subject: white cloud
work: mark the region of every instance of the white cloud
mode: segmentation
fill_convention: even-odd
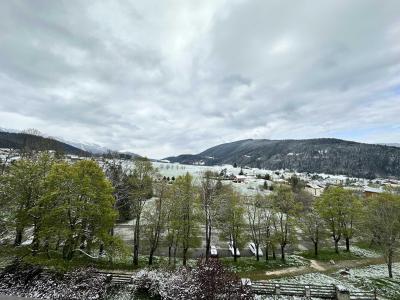
[[[0,127],[20,129],[34,127],[50,135],[68,139],[95,142],[111,148],[128,150],[153,157],[162,157],[183,153],[198,152],[218,143],[245,138],[305,138],[331,136],[370,142],[399,142],[398,117],[400,113],[400,22],[398,1],[357,0],[301,1],[158,1],[129,1],[98,2],[76,1],[16,1],[0,3]]]

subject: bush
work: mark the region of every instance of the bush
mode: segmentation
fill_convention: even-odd
[[[133,282],[138,291],[146,291],[152,296],[159,296],[163,299],[252,299],[252,295],[250,289],[241,285],[240,279],[234,274],[227,271],[217,259],[210,259],[208,262],[199,260],[197,265],[194,269],[182,268],[173,272],[169,271],[142,270],[137,273],[133,280]]]
[[[31,265],[17,260],[10,265],[6,267],[0,275],[0,294],[13,295],[25,297],[30,297],[48,299],[67,299],[71,300],[90,299],[102,299],[105,293],[107,285],[105,276],[97,273],[95,269],[91,268],[80,269],[63,274],[45,270],[39,266]]]

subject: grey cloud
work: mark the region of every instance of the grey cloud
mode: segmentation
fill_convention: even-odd
[[[0,2],[0,114],[7,124],[0,121],[0,127],[22,128],[35,127],[50,135],[68,139],[100,143],[110,148],[128,150],[154,157],[196,152],[218,143],[245,138],[304,138],[330,136],[343,137],[369,142],[399,142],[399,133],[395,128],[400,110],[400,32],[399,1],[387,0],[384,5],[377,0],[327,1],[323,4],[315,0],[297,2],[289,1],[178,1],[174,2],[150,1],[131,2],[123,1],[102,2],[72,1],[22,1]],[[361,128],[364,133],[348,137],[341,133]]]

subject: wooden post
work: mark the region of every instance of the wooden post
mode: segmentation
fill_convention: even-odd
[[[111,283],[113,277],[112,274],[107,274],[106,277],[106,283]]]
[[[252,283],[250,278],[241,278],[241,282],[242,286],[251,286],[252,284]]]
[[[311,299],[311,291],[310,286],[306,285],[305,288],[305,296],[307,299]]]
[[[336,285],[338,286],[335,286],[336,292],[336,299],[339,300],[350,300],[350,294],[349,290],[345,287],[340,285]]]
[[[279,284],[275,284],[275,295],[279,296],[281,293],[280,285]]]

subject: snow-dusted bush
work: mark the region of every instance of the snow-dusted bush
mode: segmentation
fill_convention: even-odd
[[[135,274],[133,278],[133,283],[138,291],[146,291],[153,296],[159,296],[163,299],[252,299],[251,291],[245,287],[241,286],[240,279],[233,274],[225,270],[221,263],[217,260],[212,259],[207,262],[200,261],[196,267],[191,269],[181,268],[175,271],[146,270],[142,270]]]
[[[91,268],[81,269],[64,274],[64,275],[49,271],[45,271],[39,266],[35,266],[23,263],[19,261],[16,261],[4,269],[0,274],[0,294],[12,295],[30,297],[44,299],[67,299],[71,300],[90,299],[101,299],[105,293],[106,289],[106,277],[97,273],[96,270]]]

